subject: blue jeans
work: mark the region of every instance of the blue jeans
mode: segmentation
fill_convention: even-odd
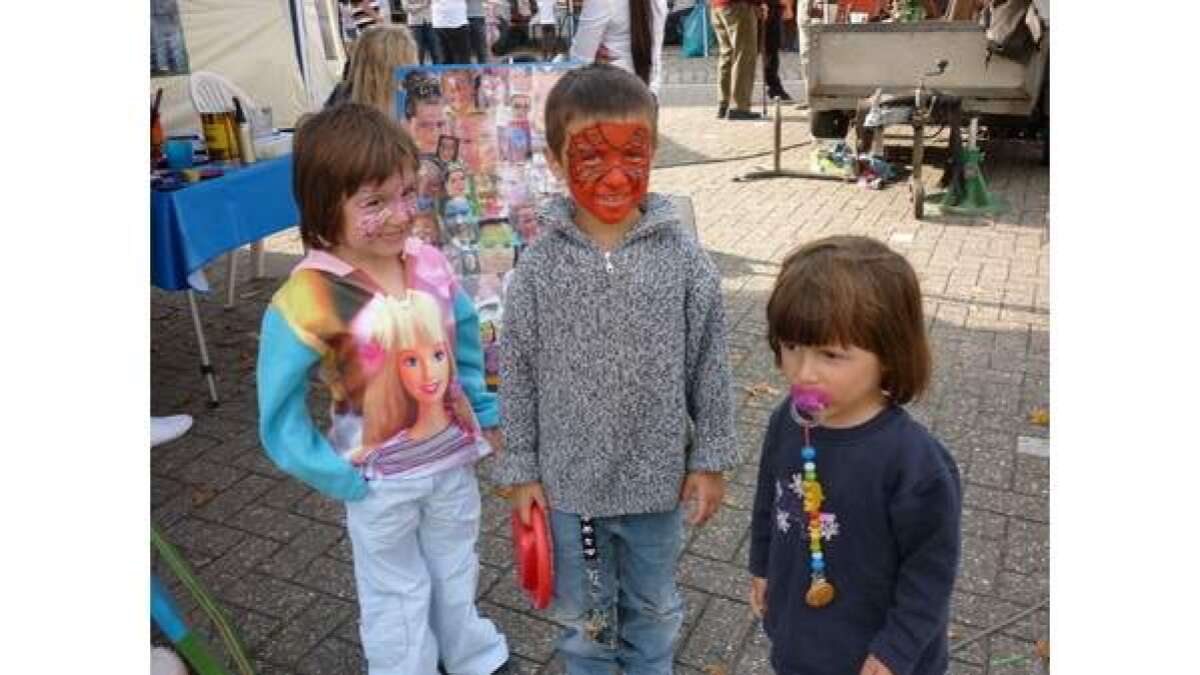
[[[442,50],[438,37],[431,23],[417,25],[409,25],[410,29],[418,46],[418,60],[419,64],[425,64],[427,55],[430,63],[439,64],[444,61]]]
[[[673,647],[683,620],[683,603],[673,578],[682,547],[682,510],[594,519],[596,560],[584,560],[580,516],[551,509],[550,520],[554,550],[555,587],[552,608],[553,617],[566,626],[557,646],[568,675],[610,675],[618,665],[628,675],[671,675]]]

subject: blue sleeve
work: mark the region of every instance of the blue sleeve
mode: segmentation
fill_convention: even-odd
[[[454,301],[454,311],[456,327],[455,355],[458,377],[481,427],[486,428],[497,427],[500,423],[500,415],[496,395],[486,390],[484,357],[480,334],[479,318],[471,298],[460,288],[456,293]]]
[[[933,477],[898,495],[889,508],[900,559],[892,603],[883,626],[870,643],[870,651],[895,674],[909,673],[924,650],[946,626],[952,590],[957,570],[960,547],[961,490],[956,470],[949,466]]]
[[[310,372],[319,359],[317,352],[300,340],[276,308],[270,306],[263,317],[256,373],[259,410],[259,429],[262,442],[268,456],[282,471],[297,478],[329,497],[345,501],[357,501],[367,494],[366,481],[351,464],[337,453],[318,429],[309,415],[306,399]]]

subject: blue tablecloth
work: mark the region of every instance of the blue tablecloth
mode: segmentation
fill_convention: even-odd
[[[297,224],[300,218],[291,189],[291,155],[230,170],[221,177],[203,181],[175,191],[151,191],[151,281],[154,286],[167,290],[189,289],[188,277],[218,256]]]

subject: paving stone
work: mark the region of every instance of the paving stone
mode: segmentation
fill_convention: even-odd
[[[732,561],[750,521],[750,511],[730,508],[721,508],[704,525],[692,528],[694,533],[687,550],[719,560]]]
[[[239,577],[252,570],[261,562],[271,557],[281,548],[281,544],[269,539],[253,535],[247,535],[220,557],[204,568],[205,574],[225,574]]]
[[[353,564],[322,555],[311,560],[303,572],[293,578],[295,582],[309,588],[343,600],[356,601],[356,589]],[[265,573],[270,573],[270,569],[262,569]]]
[[[356,606],[352,603],[325,596],[318,596],[314,602],[288,622],[284,628],[273,636],[270,642],[263,651],[263,656],[270,660],[285,664],[298,666],[302,656],[311,651],[311,646],[321,642],[334,631],[341,621],[356,612]]]
[[[956,582],[956,588],[974,593],[989,594],[995,591],[1002,558],[1004,542],[1000,540],[988,539],[967,536],[963,538],[959,572]]]
[[[774,675],[774,671],[770,664],[770,642],[762,628],[761,622],[756,620],[752,624],[745,647],[742,651],[736,666],[730,675]]]
[[[241,578],[230,580],[226,591],[220,594],[222,600],[239,606],[256,609],[262,613],[285,621],[294,617],[315,600],[319,596],[316,592],[299,585],[252,571]]]
[[[193,566],[202,566],[210,560],[217,558],[246,537],[245,533],[225,526],[206,522],[193,518],[183,518],[164,533],[165,538],[177,547],[186,551]]]
[[[300,515],[342,528],[345,526],[346,513],[344,504],[324,496],[316,492],[311,492],[294,504],[291,510]]]
[[[480,614],[495,621],[499,630],[505,635],[511,653],[542,663],[547,663],[554,650],[554,643],[557,638],[558,630],[552,623],[504,608],[486,601],[479,603]]]
[[[997,540],[1005,538],[1005,531],[1008,519],[1005,515],[983,510],[963,506],[961,528],[964,536],[973,536],[985,539]]]
[[[704,592],[734,600],[743,600],[749,586],[749,574],[743,565],[737,565],[708,559],[685,553],[681,558],[676,577],[678,582]]]
[[[274,481],[255,475],[246,475],[235,484],[222,492],[208,502],[196,512],[202,518],[217,522],[222,522],[227,520],[252,501],[275,485]]]
[[[713,598],[709,603],[683,649],[677,652],[677,658],[680,662],[699,668],[707,668],[720,665],[729,666],[733,661],[753,620],[749,607],[746,603],[734,602],[721,598]]]
[[[288,542],[315,522],[300,516],[273,508],[253,504],[241,510],[228,521],[231,525],[248,532],[283,542]]]
[[[1004,561],[1004,569],[1027,574],[1038,573],[1049,573],[1049,532],[1048,525],[1016,518],[1009,521],[1006,544],[1007,554]]]
[[[263,505],[282,510],[288,510],[301,499],[313,491],[295,479],[289,477],[279,481],[276,485],[261,501]]]
[[[329,675],[342,674],[349,675],[367,672],[365,657],[359,644],[333,638],[327,638],[319,642],[295,664],[296,672],[302,675]]]
[[[294,577],[307,567],[310,562],[327,551],[342,535],[342,529],[312,521],[309,527],[292,539],[271,557],[259,565],[259,571],[279,578],[286,579]]]

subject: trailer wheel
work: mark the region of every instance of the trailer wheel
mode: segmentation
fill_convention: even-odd
[[[810,114],[810,127],[811,135],[816,138],[845,138],[849,129],[850,117],[846,112],[838,110],[829,110],[827,111],[815,111]]]

